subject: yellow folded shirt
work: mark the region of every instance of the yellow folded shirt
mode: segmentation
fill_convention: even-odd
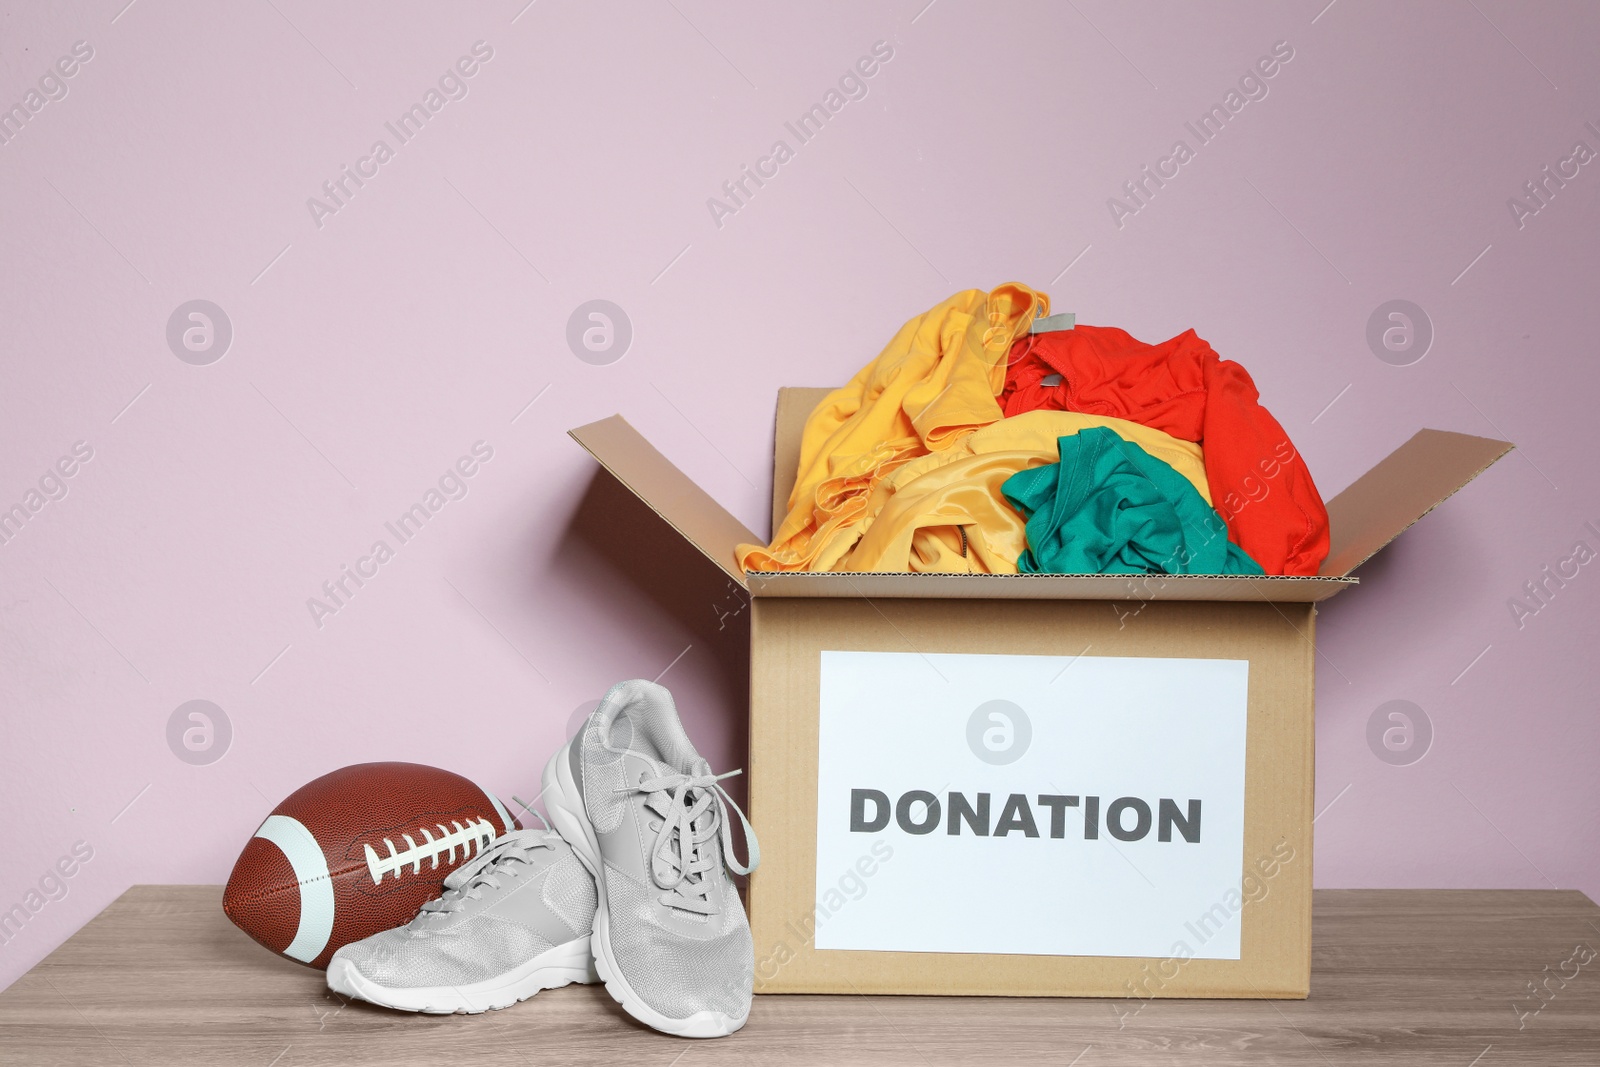
[[[1059,461],[1058,439],[1091,427],[1105,427],[1174,468],[1210,503],[1201,447],[1139,424],[1113,418],[1040,410],[1002,420],[972,433],[955,447],[908,461],[880,480],[865,504],[860,536],[852,551],[836,566],[839,571],[1017,573],[1016,561],[1026,547],[1025,520],[1002,496],[1001,485],[1017,471]]]
[[[861,534],[870,496],[882,479],[915,458],[947,450],[975,431],[1003,418],[996,397],[1002,389],[1012,339],[1028,330],[1035,317],[1049,314],[1049,297],[1014,282],[987,292],[967,289],[905,324],[887,347],[846,385],[830,394],[812,413],[803,432],[797,481],[788,501],[789,513],[775,532],[771,546],[740,545],[736,551],[745,570],[832,570],[851,551]]]
[[[1037,410],[1004,419],[973,434],[965,442],[973,454],[1015,451],[1048,453],[1047,464],[1059,461],[1057,439],[1090,428],[1106,428],[1171,466],[1194,486],[1208,505],[1212,503],[1201,446],[1139,423],[1117,418],[1051,410]]]

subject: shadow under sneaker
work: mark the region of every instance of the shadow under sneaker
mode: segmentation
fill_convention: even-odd
[[[653,683],[636,679],[616,685],[587,720],[581,732],[552,757],[544,772],[542,794],[555,826],[594,875],[599,895],[592,942],[596,965],[610,995],[633,1017],[660,1031],[686,1037],[716,1037],[732,1034],[746,1023],[751,1003],[754,965],[751,933],[738,893],[727,870],[746,875],[759,863],[759,847],[747,820],[719,783],[739,771],[715,775],[687,738],[668,690]],[[751,858],[746,867],[734,856],[730,811],[739,818]]]
[[[590,936],[597,900],[594,879],[559,834],[547,828],[506,833],[474,860],[453,871],[444,882],[444,894],[426,903],[412,922],[343,947],[332,956],[327,969],[327,984],[336,992],[395,1009],[443,1014],[474,1014],[510,1006],[546,988],[597,981],[590,952]]]

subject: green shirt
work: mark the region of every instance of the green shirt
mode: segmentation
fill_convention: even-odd
[[[1058,439],[1060,462],[1021,471],[1004,481],[1001,493],[1025,516],[1027,548],[1017,562],[1022,573],[1077,573],[1262,574],[1264,569],[1229,540],[1225,523],[1183,475],[1106,428],[1092,428]]]

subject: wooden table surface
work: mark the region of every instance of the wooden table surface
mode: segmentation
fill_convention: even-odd
[[[244,1065],[248,1067],[510,1063],[696,1067],[709,1064],[1052,1064],[1092,1067],[1117,1064],[1434,1065],[1449,1067],[1600,1065],[1600,956],[1600,907],[1574,891],[1322,890],[1315,895],[1313,990],[1308,1001],[1113,1001],[1060,999],[769,996],[757,998],[748,1027],[726,1040],[690,1041],[655,1034],[625,1017],[597,986],[547,991],[513,1008],[477,1016],[422,1016],[387,1011],[327,993],[321,974],[269,955],[230,925],[221,913],[219,886],[135,886],[0,996],[0,1064]],[[1544,983],[1543,1000],[1530,993],[1530,983]]]

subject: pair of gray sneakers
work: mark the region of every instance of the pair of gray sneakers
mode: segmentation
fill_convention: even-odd
[[[747,821],[713,773],[688,740],[666,688],[636,679],[615,685],[574,738],[553,756],[544,770],[543,795],[556,831],[525,830],[501,836],[486,853],[449,875],[443,896],[427,904],[412,923],[340,949],[328,966],[328,983],[337,992],[403,1010],[474,1013],[509,1006],[547,987],[604,980],[608,993],[632,1016],[657,1030],[686,1037],[718,1037],[738,1031],[749,1015],[753,981],[753,944],[742,904],[727,870],[747,874],[759,861],[758,843]],[[746,866],[735,856],[731,816],[740,820],[751,858]]]

